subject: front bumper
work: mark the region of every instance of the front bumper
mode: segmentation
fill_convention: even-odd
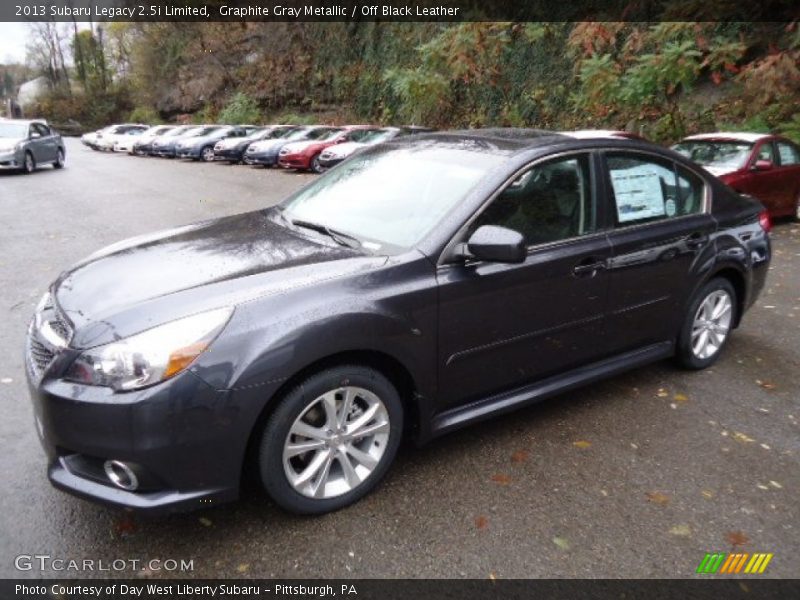
[[[48,458],[48,477],[56,488],[80,497],[111,506],[151,513],[168,513],[194,509],[237,499],[240,474],[249,433],[257,416],[232,399],[233,392],[215,390],[188,370],[170,380],[140,391],[116,394],[108,388],[80,385],[47,376],[39,383],[29,366],[28,379],[38,433]],[[119,460],[134,466],[143,484],[137,491],[128,491],[115,487],[104,475],[102,465],[105,460]],[[51,368],[61,370],[61,361],[56,358]]]
[[[235,148],[225,148],[217,150],[215,147],[214,154],[214,160],[222,161],[226,161],[237,162],[243,159],[244,150]]]
[[[244,161],[246,164],[255,165],[274,166],[277,164],[278,156],[277,152],[257,153],[259,152],[249,153],[250,152],[244,154]]]
[[[23,156],[19,152],[12,152],[0,153],[0,170],[16,170],[22,168],[23,164]]]
[[[326,158],[321,156],[319,160],[320,166],[327,168],[331,168],[343,162],[344,158],[340,157],[330,157]]]
[[[279,156],[278,161],[278,165],[283,168],[290,169],[295,169],[306,170],[310,168],[310,157],[300,154],[286,154],[288,155]]]
[[[153,146],[148,153],[153,156],[166,157],[176,157],[176,151],[173,146]]]
[[[189,148],[180,148],[176,149],[175,154],[177,158],[186,159],[200,159],[201,149],[198,147],[191,147]]]

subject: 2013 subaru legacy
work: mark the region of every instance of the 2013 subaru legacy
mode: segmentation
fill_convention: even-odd
[[[111,505],[154,512],[184,510],[236,499],[245,465],[252,465],[272,499],[285,510],[314,514],[342,508],[373,489],[390,467],[404,433],[421,444],[449,431],[671,355],[690,370],[712,365],[764,285],[770,259],[769,218],[760,203],[740,195],[679,154],[642,141],[609,138],[581,139],[535,130],[478,130],[402,137],[364,150],[274,207],[139,237],[105,248],[62,273],[41,300],[29,328],[26,361],[36,425],[49,460],[49,479],[58,489]]]

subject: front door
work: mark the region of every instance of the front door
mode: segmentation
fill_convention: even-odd
[[[472,261],[440,265],[437,275],[439,288],[439,362],[440,400],[444,406],[451,406],[517,387],[598,358],[603,355],[604,317],[608,280],[604,264],[610,256],[610,247],[605,235],[597,228],[597,202],[593,192],[590,154],[574,154],[534,165],[520,175],[470,224],[465,237],[482,225],[498,225],[519,231],[525,236],[528,247],[527,259],[521,265]]]

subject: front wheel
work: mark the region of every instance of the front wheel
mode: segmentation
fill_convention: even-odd
[[[311,159],[310,164],[310,170],[315,173],[318,174],[322,173],[325,169],[320,163],[320,154],[317,154]]]
[[[697,292],[689,306],[678,342],[677,358],[684,367],[691,369],[703,369],[714,363],[718,358],[723,347],[727,341],[734,322],[736,307],[736,293],[730,282],[723,278],[715,278],[707,283]]]
[[[387,471],[397,452],[403,428],[403,408],[398,392],[388,379],[376,370],[364,366],[350,365],[328,369],[308,377],[284,397],[264,426],[259,449],[259,469],[264,487],[273,500],[284,509],[299,514],[321,514],[342,508],[360,499],[375,487]]]
[[[29,174],[34,172],[36,168],[36,164],[32,154],[29,152],[25,152],[24,160],[23,165],[23,173]]]

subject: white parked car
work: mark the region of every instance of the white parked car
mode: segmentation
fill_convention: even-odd
[[[149,128],[144,131],[120,136],[114,147],[114,151],[141,155],[145,153],[145,149],[149,147],[156,138],[174,129],[176,126],[166,125],[157,125]]]
[[[104,151],[113,151],[116,143],[124,136],[132,135],[136,136],[149,129],[149,125],[139,124],[118,124],[97,132],[96,138],[94,142],[93,149]]]

